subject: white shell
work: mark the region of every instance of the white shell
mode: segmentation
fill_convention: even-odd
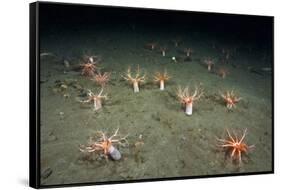
[[[113,146],[112,145],[109,149],[109,153],[110,157],[114,160],[120,160],[121,158],[121,154],[118,149],[117,149]]]

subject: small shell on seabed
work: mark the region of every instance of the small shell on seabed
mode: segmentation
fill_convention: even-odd
[[[114,160],[120,160],[121,158],[121,154],[118,149],[113,146],[112,145],[109,149],[109,153],[110,157]]]
[[[65,67],[68,68],[70,67],[70,64],[68,60],[64,60],[63,62]]]

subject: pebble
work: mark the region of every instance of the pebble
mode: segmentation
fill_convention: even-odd
[[[69,87],[65,84],[61,84],[60,88],[63,90],[67,89]]]
[[[121,173],[119,174],[121,178],[122,177],[124,179],[128,179],[130,177],[128,173]]]
[[[186,141],[188,139],[184,136],[183,136],[179,139],[182,141]]]
[[[41,177],[44,179],[48,178],[52,173],[53,172],[51,168],[47,167],[49,168],[47,168],[42,172]]]
[[[48,142],[56,141],[57,139],[58,138],[54,135],[50,135],[48,138]]]
[[[64,61],[64,66],[67,68],[71,67],[70,66],[70,64],[68,60],[64,60],[63,63]]]
[[[59,112],[60,119],[64,119],[64,112]]]
[[[67,93],[68,94],[64,94],[63,97],[65,98],[69,98],[71,95]]]
[[[49,133],[47,140],[49,142],[51,142],[57,140],[57,138],[53,133],[52,131],[51,133]]]

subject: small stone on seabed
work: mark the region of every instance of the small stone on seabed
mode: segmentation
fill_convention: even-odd
[[[42,172],[41,177],[44,179],[48,178],[52,173],[53,172],[51,168],[47,167],[49,168],[47,168]]]
[[[64,61],[64,66],[67,68],[71,67],[70,66],[70,64],[68,60],[64,60],[63,63]]]
[[[56,139],[58,138],[54,135],[49,135],[48,138],[49,143],[50,142],[58,140]]]
[[[63,89],[67,89],[69,87],[65,84],[61,84],[60,88]]]
[[[64,112],[59,112],[59,116],[61,120],[63,120],[65,115],[64,116]]]
[[[128,179],[129,178],[129,174],[127,173],[122,173],[118,175],[120,175],[120,177],[122,177],[124,179]]]
[[[63,94],[64,98],[69,98],[70,96],[70,94],[64,94],[64,96]]]
[[[184,136],[183,135],[180,139],[180,140],[185,141],[188,139]]]

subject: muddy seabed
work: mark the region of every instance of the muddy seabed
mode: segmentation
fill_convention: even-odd
[[[268,74],[250,72],[249,68],[259,68],[266,67],[266,63],[261,58],[264,52],[259,49],[245,47],[240,44],[230,43],[211,40],[199,33],[193,33],[181,37],[181,44],[176,48],[171,41],[176,35],[148,35],[135,33],[129,34],[122,31],[113,33],[85,32],[74,37],[70,35],[53,35],[47,36],[41,40],[41,52],[52,52],[51,56],[41,56],[40,79],[41,83],[41,185],[62,184],[127,180],[221,174],[270,171],[272,167],[272,88],[272,76]],[[71,66],[78,64],[84,52],[99,55],[103,58],[99,65],[103,72],[111,72],[111,79],[104,91],[108,95],[108,99],[104,103],[102,110],[94,111],[91,105],[82,105],[77,101],[82,98],[86,89],[90,89],[95,92],[99,92],[100,87],[77,71],[66,68],[63,63],[64,59],[68,60]],[[97,131],[101,130],[110,135],[118,128],[121,135],[129,134],[127,139],[130,144],[126,147],[118,147],[123,157],[120,161],[106,160],[98,156],[88,159],[78,149],[79,144],[86,144],[89,137]],[[248,157],[243,157],[243,164],[239,167],[233,163],[218,147],[216,137],[225,138],[225,129],[233,130],[241,134],[246,127],[248,131],[245,141],[248,145],[255,145],[254,150],[250,152]],[[204,90],[204,95],[199,101],[195,103],[192,117],[185,115],[177,98],[176,93],[178,85],[189,86],[201,85]],[[215,59],[217,69],[220,65],[221,47],[236,48],[236,53],[230,60],[230,64],[224,65],[231,73],[224,79],[213,73],[209,73],[205,66],[201,64],[204,57],[211,57]],[[120,77],[130,65],[133,69],[139,66],[147,75],[147,82],[140,86],[140,93],[134,93],[131,86]],[[219,95],[219,91],[231,90],[235,90],[243,99],[237,104],[237,108],[232,111],[227,111],[226,107]],[[167,83],[165,91],[160,91],[158,85],[153,83],[153,73],[165,70],[172,76],[171,80]],[[181,50],[185,47],[191,47],[195,50],[191,61],[181,60],[176,64],[171,61],[171,56],[183,57]],[[160,52],[145,49],[144,45],[153,40],[168,47],[167,55],[163,57]],[[58,83],[67,85],[63,90],[59,88]],[[212,47],[212,43],[216,43],[216,48]]]

